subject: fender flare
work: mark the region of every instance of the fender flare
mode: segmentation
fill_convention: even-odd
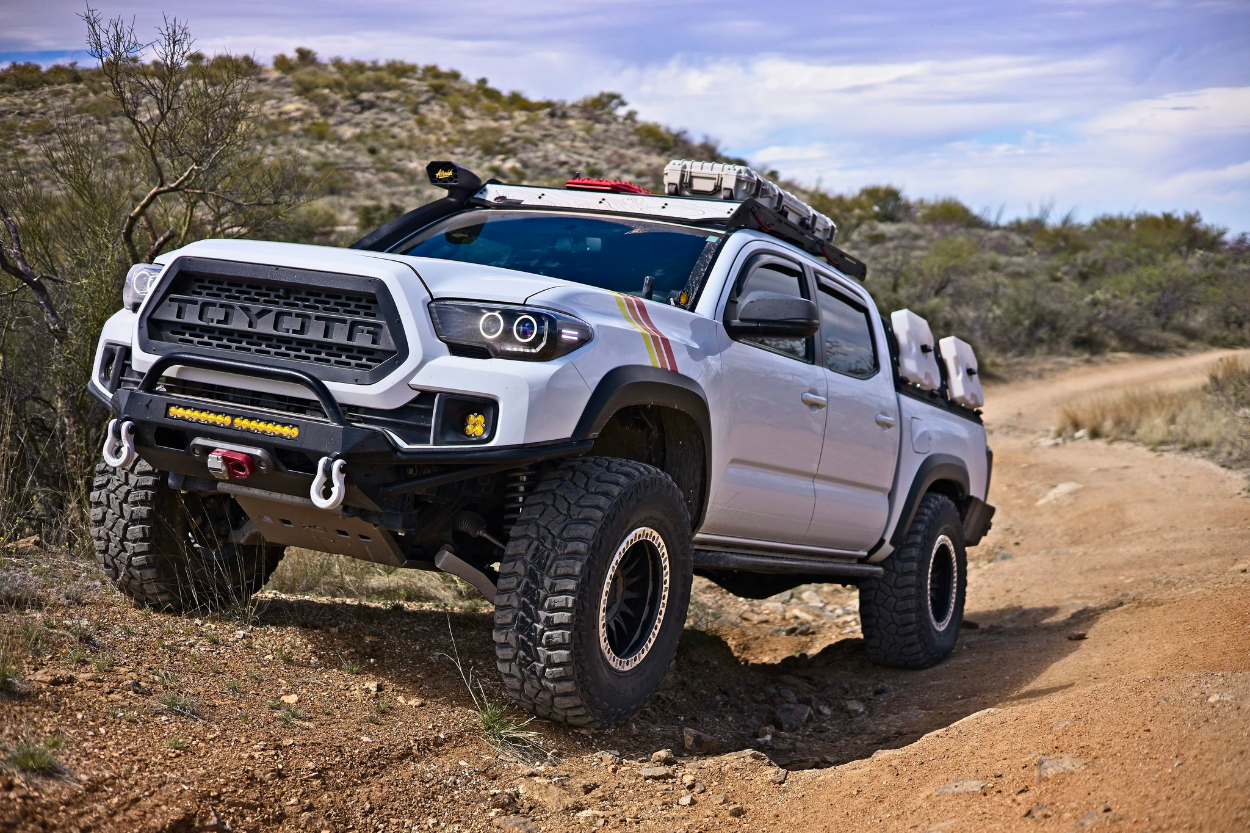
[[[603,376],[592,393],[575,428],[571,440],[595,439],[616,412],[626,407],[640,405],[667,407],[684,413],[694,420],[702,435],[704,448],[704,476],[701,514],[706,512],[712,477],[712,434],[710,412],[705,392],[696,381],[676,372],[650,366],[627,365],[614,368]],[[701,525],[702,517],[692,519],[695,530]]]
[[[960,491],[960,503],[969,495],[970,479],[966,466],[959,458],[945,454],[931,454],[921,464],[910,487],[897,523],[889,540],[891,547],[896,550],[901,546],[913,519],[921,498],[939,481],[949,481],[957,485]]]

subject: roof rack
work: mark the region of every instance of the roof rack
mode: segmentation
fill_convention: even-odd
[[[482,208],[568,209],[617,214],[720,227],[726,230],[753,229],[782,240],[812,255],[824,258],[834,269],[861,281],[867,280],[867,265],[831,244],[836,228],[831,220],[746,167],[675,160],[665,168],[666,192],[671,170],[687,170],[716,180],[716,190],[703,193],[654,195],[630,182],[575,177],[563,188],[506,184],[493,179],[483,182],[469,170],[451,162],[432,162],[426,167],[431,183],[448,190],[448,196],[402,215],[351,244],[351,248],[384,252],[423,227],[472,205]],[[677,181],[675,190],[698,191]]]

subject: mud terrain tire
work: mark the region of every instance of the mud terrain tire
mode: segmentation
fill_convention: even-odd
[[[943,494],[929,493],[922,498],[902,546],[883,561],[884,576],[860,584],[860,614],[863,635],[870,659],[879,664],[903,668],[921,669],[936,665],[953,650],[962,621],[967,578],[966,555],[961,517],[954,503]]]
[[[230,496],[181,494],[165,486],[162,474],[140,459],[123,469],[115,469],[104,462],[98,463],[90,497],[92,530],[97,558],[106,577],[120,591],[142,606],[163,610],[218,609],[247,601],[267,581],[284,553],[283,547],[266,544],[257,534],[251,543],[230,543],[231,533],[244,529],[248,519]]]
[[[508,697],[537,716],[579,726],[608,727],[627,719],[642,707],[658,687],[676,654],[688,607],[692,577],[691,525],[682,493],[668,475],[652,466],[616,458],[598,457],[567,461],[543,477],[524,505],[500,567],[494,629],[497,663]]]

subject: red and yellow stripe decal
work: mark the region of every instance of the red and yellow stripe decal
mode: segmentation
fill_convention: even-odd
[[[619,308],[623,316],[643,337],[652,365],[677,372],[677,364],[669,339],[659,331],[651,319],[643,302],[637,298],[614,293]]]

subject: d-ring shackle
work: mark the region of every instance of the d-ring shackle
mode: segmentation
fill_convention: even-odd
[[[120,421],[113,418],[109,423],[102,452],[103,459],[111,466],[115,468],[124,468],[130,465],[137,457],[134,441],[135,425],[131,420]]]
[[[327,456],[320,459],[317,468],[317,474],[311,487],[310,494],[311,500],[317,508],[325,510],[337,509],[343,502],[345,495],[345,479],[346,461],[342,459],[335,459]],[[328,479],[332,482],[329,498],[324,497],[324,492]]]

